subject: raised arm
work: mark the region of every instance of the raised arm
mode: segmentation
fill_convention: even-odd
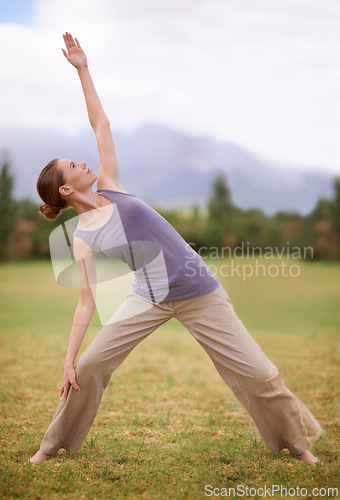
[[[120,181],[114,143],[110,128],[110,124],[102,106],[90,74],[86,56],[77,39],[73,39],[72,35],[66,32],[63,36],[67,51],[62,49],[64,55],[69,62],[77,69],[83,90],[89,118],[90,123],[94,131],[96,137],[100,161],[97,183],[97,189],[104,188],[116,190],[123,190]]]

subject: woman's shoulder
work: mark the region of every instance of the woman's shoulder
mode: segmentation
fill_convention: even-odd
[[[83,239],[76,235],[74,235],[73,238],[73,252],[75,260],[75,261],[79,261],[90,256],[96,254],[93,250]]]

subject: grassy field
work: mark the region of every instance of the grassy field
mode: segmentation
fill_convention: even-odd
[[[325,488],[318,497],[333,497],[326,489],[339,487],[339,423],[340,295],[340,264],[299,261],[300,276],[292,277],[262,275],[245,279],[237,275],[228,277],[221,266],[228,261],[220,261],[218,278],[229,294],[237,314],[271,360],[278,366],[288,387],[307,405],[326,432],[310,449],[324,461],[324,467],[308,465],[290,456],[287,449],[274,456],[263,443],[252,420],[219,376],[205,352],[177,320],[172,319],[141,343],[114,374],[106,390],[95,422],[86,441],[74,455],[61,449],[57,457],[35,467],[22,465],[38,448],[45,430],[51,421],[57,406],[69,333],[78,296],[78,290],[57,286],[49,261],[0,264],[1,350],[1,496],[8,498],[56,499],[122,499],[198,499],[207,497],[206,484],[216,488],[239,488],[239,496],[249,488],[247,498],[259,498],[258,488],[279,485],[290,490],[289,498],[307,497],[298,493],[302,487],[311,495],[313,488]],[[81,351],[91,342],[101,327],[96,312],[88,330]],[[253,264],[250,259],[240,263]]]

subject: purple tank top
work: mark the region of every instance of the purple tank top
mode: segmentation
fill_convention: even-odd
[[[219,282],[202,259],[179,234],[169,222],[142,200],[133,194],[103,189],[98,189],[97,193],[109,199],[113,204],[113,212],[109,220],[96,230],[86,230],[76,229],[73,234],[87,243],[95,253],[121,260],[127,264],[134,274],[134,280],[131,291],[138,294],[155,303],[167,302],[200,296],[211,292],[219,286]]]

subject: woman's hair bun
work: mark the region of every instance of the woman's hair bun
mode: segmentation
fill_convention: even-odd
[[[59,191],[59,189],[65,182],[63,171],[58,169],[57,166],[58,159],[54,159],[47,164],[40,173],[37,183],[37,190],[41,199],[44,203],[40,207],[40,211],[37,213],[42,213],[46,219],[51,220],[56,219],[62,210],[68,208],[68,204]]]
[[[57,218],[61,211],[61,208],[43,203],[45,204],[40,205],[40,211],[44,216],[46,218],[52,220]]]

